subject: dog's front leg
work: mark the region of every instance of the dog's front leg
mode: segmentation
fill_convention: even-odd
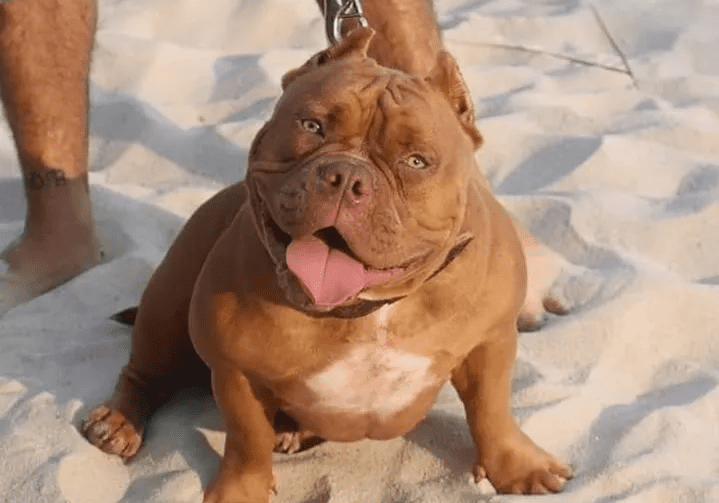
[[[212,388],[215,399],[223,415],[226,425],[226,435],[225,450],[218,473],[205,492],[204,503],[268,503],[271,494],[274,490],[274,478],[272,466],[272,453],[275,441],[275,435],[271,423],[277,409],[275,400],[270,392],[257,386],[253,386],[243,373],[230,365],[212,369]]]
[[[520,430],[511,414],[510,405],[511,373],[516,351],[516,330],[514,321],[508,321],[500,327],[496,327],[486,340],[472,351],[462,364],[453,373],[452,382],[464,403],[470,430],[477,448],[477,462],[474,476],[478,480],[486,476],[499,492],[512,493],[529,493],[538,494],[559,491],[572,473],[569,468],[537,446]]]

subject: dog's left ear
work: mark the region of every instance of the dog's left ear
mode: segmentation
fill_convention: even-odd
[[[285,90],[288,85],[297,78],[306,73],[332,61],[347,59],[362,59],[367,57],[367,52],[369,44],[375,33],[371,28],[365,27],[359,27],[351,32],[337,44],[312,56],[306,63],[297,69],[291,70],[284,75],[282,79],[282,89]]]
[[[483,142],[482,136],[475,124],[475,116],[472,101],[455,59],[447,51],[441,51],[438,56],[434,67],[425,79],[428,83],[445,94],[458,117],[463,127],[474,143],[475,149],[480,147]]]

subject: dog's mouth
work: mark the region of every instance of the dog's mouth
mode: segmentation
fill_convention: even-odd
[[[332,308],[342,304],[353,298],[365,289],[388,282],[398,277],[406,270],[405,266],[377,269],[364,264],[356,255],[338,230],[332,226],[322,228],[307,236],[295,238],[282,230],[272,217],[264,202],[262,202],[261,213],[270,254],[275,262],[286,266],[299,281],[304,291],[317,307]]]
[[[337,250],[345,254],[356,261],[361,262],[351,249],[346,241],[335,227],[331,226],[320,229],[311,235],[315,238],[318,239],[327,245],[331,249]]]

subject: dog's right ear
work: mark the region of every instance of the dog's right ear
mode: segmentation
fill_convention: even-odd
[[[284,75],[281,82],[283,91],[295,79],[308,72],[332,61],[347,59],[362,59],[367,57],[367,52],[369,44],[375,33],[371,28],[365,27],[359,27],[351,32],[337,44],[312,56],[305,64],[298,68],[291,70]]]

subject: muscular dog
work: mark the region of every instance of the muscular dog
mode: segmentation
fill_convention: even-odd
[[[481,142],[469,96],[453,58],[441,51],[428,75],[413,75],[380,66],[366,54],[373,30],[357,29],[339,44],[318,54],[283,78],[283,93],[270,120],[261,128],[250,149],[247,179],[220,192],[192,215],[144,292],[134,329],[130,362],[122,372],[114,396],[92,412],[83,429],[88,439],[104,451],[130,458],[139,448],[146,419],[174,390],[210,370],[212,390],[227,427],[225,451],[218,473],[205,492],[205,502],[267,502],[273,486],[272,448],[293,449],[300,440],[312,435],[335,441],[391,438],[408,432],[424,418],[444,382],[451,381],[463,401],[477,453],[475,476],[488,478],[501,492],[542,493],[561,489],[571,470],[535,445],[515,424],[509,405],[511,371],[516,349],[516,320],[526,292],[526,261],[511,219],[489,191],[476,166],[474,152]],[[290,416],[299,425],[296,433],[276,434],[272,423],[279,412]]]

